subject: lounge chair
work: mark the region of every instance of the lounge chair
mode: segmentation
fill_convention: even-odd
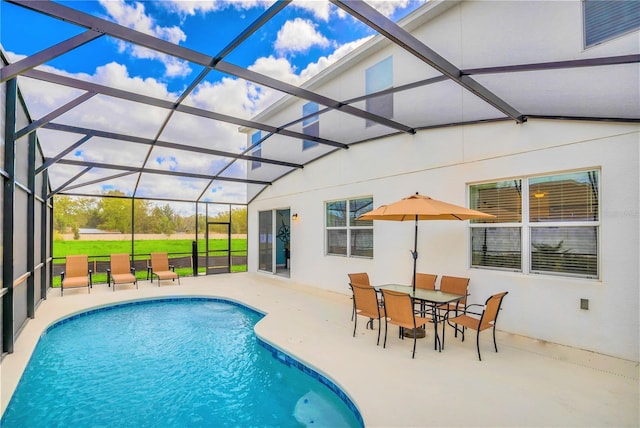
[[[503,292],[489,297],[484,305],[474,304],[466,306],[465,313],[449,320],[452,323],[462,326],[462,341],[464,341],[465,333],[465,329],[469,328],[477,331],[476,340],[477,350],[479,359],[481,362],[481,357],[479,345],[479,335],[481,331],[491,328],[493,329],[493,339],[495,351],[498,352],[495,334],[496,322],[503,298],[509,292]],[[479,313],[467,310],[475,306],[483,307],[483,311]],[[477,315],[478,318],[467,315],[469,314]]]
[[[61,297],[63,294],[65,288],[74,288],[87,287],[89,293],[92,286],[92,272],[88,267],[88,255],[71,255],[66,257],[65,271],[61,272]]]
[[[179,275],[175,272],[175,268],[173,265],[169,265],[168,258],[168,254],[165,252],[161,253],[151,253],[150,267],[151,273],[151,282],[153,282],[153,276],[157,277],[158,281],[158,286],[160,286],[160,280],[170,279],[174,282],[177,278],[180,286]]]
[[[113,281],[113,289],[115,292],[116,284],[122,284],[133,283],[138,288],[137,279],[135,275],[135,268],[131,267],[129,254],[125,253],[118,254],[111,254],[110,259],[110,267],[107,271],[107,282],[110,287]]]

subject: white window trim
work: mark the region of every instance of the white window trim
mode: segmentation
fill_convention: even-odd
[[[600,167],[591,167],[572,170],[564,170],[531,175],[526,175],[467,183],[467,200],[469,200],[471,186],[517,179],[521,180],[522,216],[521,222],[513,223],[485,224],[481,223],[475,224],[469,223],[467,238],[468,248],[467,255],[469,268],[508,272],[518,272],[524,275],[538,275],[573,278],[588,280],[599,281],[602,276],[601,266],[602,260],[601,236],[602,192],[602,171]],[[598,184],[599,201],[598,206],[598,221],[558,222],[530,222],[529,215],[529,179],[582,172],[597,171],[599,179]],[[597,228],[597,269],[598,275],[590,276],[568,273],[540,272],[531,270],[531,232],[532,228],[551,227],[568,227],[575,227],[588,226]],[[484,228],[486,227],[519,227],[521,232],[521,269],[502,268],[490,266],[472,266],[471,232],[472,228]]]
[[[369,198],[373,200],[373,196],[369,195],[361,196],[329,200],[323,201],[323,207],[324,213],[323,217],[324,231],[324,252],[325,256],[330,256],[351,258],[372,259],[375,257],[360,256],[351,254],[351,230],[371,230],[373,235],[373,222],[371,226],[349,226],[350,212],[350,201],[355,200]],[[340,202],[345,201],[347,210],[346,221],[346,226],[327,226],[327,204],[334,202]],[[347,249],[346,254],[329,253],[328,232],[330,230],[346,230],[347,240],[346,250]]]

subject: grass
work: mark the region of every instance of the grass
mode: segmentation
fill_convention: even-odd
[[[108,258],[110,254],[117,253],[131,253],[131,241],[79,241],[54,241],[53,250],[53,258],[63,258],[69,255],[86,254],[90,257],[103,257]],[[146,259],[151,252],[166,252],[170,254],[191,254],[192,250],[192,240],[186,239],[180,240],[145,240],[135,241],[135,259]],[[235,255],[246,255],[247,243],[247,239],[231,239],[231,249]],[[222,251],[227,250],[227,240],[223,239],[209,240],[209,251]],[[199,253],[203,253],[205,249],[205,240],[201,239],[198,242]]]

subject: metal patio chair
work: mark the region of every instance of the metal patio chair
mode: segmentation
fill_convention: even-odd
[[[498,352],[495,334],[496,322],[503,298],[509,292],[504,292],[490,296],[484,305],[474,304],[467,306],[465,313],[449,320],[452,323],[462,326],[462,341],[464,341],[466,327],[476,331],[476,343],[479,360],[481,361],[481,357],[479,345],[479,338],[480,332],[492,328],[493,330],[493,339],[495,351]],[[475,306],[484,307],[481,313],[470,311],[467,309]],[[468,314],[479,316],[479,318],[469,316]]]

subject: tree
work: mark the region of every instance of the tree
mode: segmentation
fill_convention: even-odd
[[[131,206],[132,200],[128,198],[110,197],[102,197],[98,204],[99,220],[100,222],[98,226],[101,229],[111,231],[117,231],[121,233],[130,233],[131,229]],[[124,196],[124,192],[113,190],[107,193],[108,196]]]
[[[95,198],[74,197],[58,195],[54,197],[53,226],[55,231],[63,234],[72,231],[76,231],[81,227],[95,228],[98,224],[97,209],[97,202]]]

